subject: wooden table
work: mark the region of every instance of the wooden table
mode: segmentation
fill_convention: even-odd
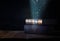
[[[29,38],[51,38],[52,36],[41,35],[31,34],[27,34],[23,32],[25,31],[0,31],[0,38],[24,38],[28,39]]]

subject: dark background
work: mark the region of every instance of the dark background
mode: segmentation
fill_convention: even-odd
[[[0,3],[0,29],[3,30],[13,30],[11,29],[16,30],[23,30],[24,28],[24,24],[25,24],[24,20],[27,18],[31,18],[28,16],[30,15],[30,11],[29,0],[1,0]],[[42,17],[44,20],[45,18],[48,19],[55,19],[57,21],[58,20],[56,12],[56,0],[50,0],[47,5],[46,7],[46,11],[45,9],[43,16]],[[55,29],[57,25],[58,25],[56,21]],[[58,31],[58,28],[57,29]]]
[[[6,30],[5,29],[7,30],[10,29],[11,30],[11,29],[18,29],[20,30],[23,29],[24,26],[24,19],[25,19],[25,15],[27,11],[25,10],[28,9],[29,4],[28,4],[28,0],[2,0],[0,1],[0,29]],[[26,12],[25,11],[26,11]]]

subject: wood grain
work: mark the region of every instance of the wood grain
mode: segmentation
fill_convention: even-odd
[[[25,31],[0,31],[0,38],[27,38],[25,39],[30,38],[48,38],[48,36],[42,35],[31,34],[27,34],[23,32]],[[51,36],[50,35],[50,37],[51,37]]]

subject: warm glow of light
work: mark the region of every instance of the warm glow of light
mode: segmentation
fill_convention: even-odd
[[[30,21],[27,19],[24,21],[27,23]]]
[[[42,20],[38,20],[37,24],[38,22],[38,24],[42,24]]]
[[[29,19],[28,22],[31,23],[31,19]]]
[[[32,24],[34,24],[34,20],[32,19],[31,23],[32,21]]]
[[[35,20],[37,19],[27,19],[24,21],[28,24],[42,24],[42,20],[41,19]]]

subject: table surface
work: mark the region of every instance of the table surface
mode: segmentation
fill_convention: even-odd
[[[28,39],[29,38],[52,38],[53,36],[42,35],[32,34],[27,34],[23,32],[25,31],[0,31],[0,38],[24,38]]]

